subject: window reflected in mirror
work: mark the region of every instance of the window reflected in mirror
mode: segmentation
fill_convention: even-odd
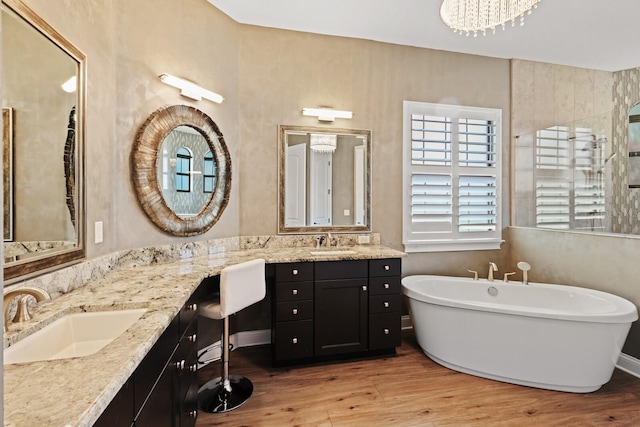
[[[628,141],[628,150],[629,154],[628,165],[628,172],[629,188],[640,188],[640,103],[636,103],[631,109],[629,114]]]

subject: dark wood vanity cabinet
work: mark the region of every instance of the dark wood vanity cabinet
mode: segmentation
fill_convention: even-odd
[[[313,302],[314,296],[313,271],[313,263],[284,263],[275,265],[274,294],[272,316],[272,347],[274,360],[283,361],[313,357],[314,351],[313,332],[314,312]]]
[[[277,365],[299,363],[353,355],[366,355],[374,351],[393,351],[395,347],[400,345],[401,309],[400,276],[401,259],[383,259],[379,260],[353,260],[279,264],[275,266],[272,335],[273,363]]]
[[[197,370],[197,306],[191,299],[181,310],[142,361],[134,373],[105,410],[94,426],[98,426],[175,427],[194,427],[197,415],[197,394],[198,386],[196,374]]]

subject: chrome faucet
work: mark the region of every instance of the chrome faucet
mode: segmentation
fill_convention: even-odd
[[[494,280],[494,272],[497,271],[498,271],[498,269],[495,263],[491,262],[489,262],[489,270],[487,280],[493,282]]]
[[[35,297],[36,302],[52,299],[50,296],[45,290],[33,287],[21,287],[23,288],[18,288],[5,292],[3,296],[4,312],[4,330],[6,333],[9,320],[9,310],[11,302],[17,297],[22,296],[17,306],[15,315],[12,322],[24,322],[30,320],[31,316],[28,309],[28,302],[29,296]]]

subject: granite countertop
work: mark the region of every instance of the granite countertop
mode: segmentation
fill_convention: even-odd
[[[148,309],[135,324],[99,352],[85,357],[9,365],[4,365],[4,407],[6,427],[43,426],[91,426],[97,419],[204,278],[219,274],[223,267],[262,257],[269,263],[363,259],[398,258],[406,255],[402,252],[378,245],[338,248],[352,253],[312,255],[313,248],[297,247],[237,250],[161,264],[117,269],[82,287],[52,300],[40,304],[33,314],[32,320],[22,324],[10,324],[4,338],[4,348],[45,326],[61,316],[75,312],[143,308]]]

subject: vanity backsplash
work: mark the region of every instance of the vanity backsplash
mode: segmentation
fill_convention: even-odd
[[[30,279],[5,287],[5,291],[24,286],[35,287],[46,290],[53,299],[79,288],[104,276],[108,273],[117,269],[165,263],[195,257],[208,255],[215,256],[226,251],[291,247],[315,247],[320,236],[326,236],[326,234],[312,234],[310,235],[286,235],[244,236],[207,240],[125,250],[109,254],[66,267],[56,271]],[[369,236],[369,245],[380,245],[380,233],[338,234],[332,234],[333,246],[353,246],[358,245],[358,236]]]

